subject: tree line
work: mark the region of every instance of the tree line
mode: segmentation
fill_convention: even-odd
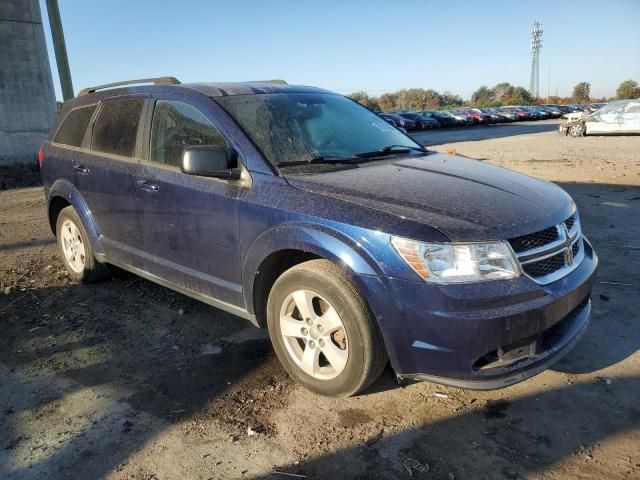
[[[364,91],[359,91],[347,96],[375,111],[408,110],[415,111],[449,109],[463,106],[490,107],[497,107],[507,105],[532,105],[542,103],[547,103],[547,98],[535,98],[524,87],[514,86],[507,82],[503,82],[492,87],[482,86],[475,91],[469,100],[465,101],[460,96],[447,91],[440,93],[432,89],[413,88],[409,89],[403,89],[378,96],[370,96]],[[552,96],[548,97],[548,103],[557,104],[601,102],[607,101],[607,98],[592,98],[590,92],[590,82],[580,82],[574,86],[572,97],[562,97]],[[640,98],[640,88],[635,80],[628,80],[621,83],[615,93],[618,99]]]

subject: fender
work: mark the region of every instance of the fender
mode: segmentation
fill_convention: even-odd
[[[93,250],[98,254],[105,254],[100,239],[101,234],[92,213],[81,194],[69,180],[65,179],[59,179],[54,182],[49,191],[47,199],[47,212],[49,211],[51,200],[55,197],[61,197],[68,201],[74,208],[82,221],[90,240]]]
[[[362,246],[341,232],[326,226],[312,223],[295,222],[278,225],[264,232],[253,241],[246,254],[242,272],[244,300],[249,311],[253,313],[253,288],[256,275],[261,263],[271,254],[284,250],[296,250],[308,252],[333,262],[345,270],[350,277],[358,275],[382,275],[382,269],[376,260]]]

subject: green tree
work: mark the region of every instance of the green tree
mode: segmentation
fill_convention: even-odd
[[[640,89],[637,82],[633,80],[626,80],[621,83],[618,87],[616,91],[616,97],[619,99],[633,99],[640,98]]]
[[[370,97],[366,92],[362,91],[358,91],[351,94],[347,95],[348,97],[369,108],[373,110],[379,110],[380,108],[378,101],[375,97]]]
[[[486,86],[482,86],[472,94],[471,103],[479,107],[484,107],[488,106],[495,101],[495,96],[492,90],[491,90]]]
[[[396,108],[412,110],[417,111],[435,108],[439,107],[442,103],[442,98],[440,94],[434,90],[430,89],[426,90],[421,88],[414,88],[410,89],[403,89],[397,92],[397,101]]]
[[[535,100],[528,90],[523,87],[513,87],[511,94],[502,98],[503,104],[520,105],[531,105],[535,104]]]
[[[458,95],[452,93],[448,91],[444,91],[441,95],[441,108],[453,108],[457,107],[462,106],[463,102],[462,98]]]
[[[389,111],[398,108],[398,95],[396,92],[382,94],[378,99],[377,99],[381,109],[384,111]]]
[[[513,94],[514,90],[513,86],[507,82],[503,82],[494,86],[491,90],[493,94],[494,98],[505,104],[504,99],[510,98]]]
[[[586,103],[590,101],[590,83],[586,82],[580,82],[574,86],[572,98],[577,103]]]

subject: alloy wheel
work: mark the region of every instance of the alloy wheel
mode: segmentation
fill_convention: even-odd
[[[282,304],[279,321],[280,331],[288,354],[296,365],[307,374],[315,379],[330,380],[338,376],[346,367],[349,351],[349,345],[345,327],[340,316],[333,306],[323,297],[312,291],[304,289],[300,289],[290,293]]]
[[[61,229],[61,241],[63,253],[68,264],[73,271],[80,274],[84,269],[85,265],[85,248],[80,231],[74,222],[66,218],[63,223]]]

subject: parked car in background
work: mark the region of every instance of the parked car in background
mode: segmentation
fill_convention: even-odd
[[[415,124],[415,130],[424,130],[429,129],[438,128],[439,126],[438,122],[432,118],[426,117],[418,113],[412,112],[408,113],[399,113],[400,116],[406,119],[413,121]]]
[[[537,107],[549,113],[552,118],[557,118],[561,117],[563,113],[558,109],[556,107],[541,105]]]
[[[532,105],[534,106],[529,106],[529,109],[539,114],[540,115],[540,119],[546,119],[553,118],[552,114],[548,111],[541,107],[537,105]]]
[[[464,124],[464,120],[456,118],[452,115],[442,111],[424,111],[420,112],[423,116],[435,119],[438,123],[440,127],[453,127],[458,126]]]
[[[566,121],[559,126],[559,130],[561,134],[570,135],[576,137],[587,135],[634,134],[640,134],[640,99],[633,100],[622,100],[610,102],[598,110],[592,113],[586,112],[576,112],[565,115]]]
[[[605,106],[608,103],[592,103],[587,106],[588,111],[593,112],[594,112]]]
[[[405,119],[397,115],[390,114],[388,113],[381,112],[377,114],[380,116],[388,122],[399,128],[405,128]]]
[[[499,108],[495,107],[486,109],[490,112],[503,117],[505,121],[509,122],[513,122],[518,120],[518,117],[514,112],[504,111]]]
[[[66,104],[39,152],[48,224],[54,233],[63,264],[74,281],[91,282],[109,278],[111,264],[247,320],[267,330],[276,355],[289,375],[311,391],[335,397],[354,395],[369,387],[389,364],[399,379],[428,380],[461,388],[496,389],[520,382],[550,367],[575,346],[588,327],[598,257],[582,231],[580,215],[572,198],[557,185],[461,156],[429,152],[359,103],[322,89],[276,82],[182,84],[172,77],[125,82],[86,89]],[[225,365],[209,361],[212,370]],[[70,312],[78,306],[67,299]]]
[[[469,126],[475,123],[474,122],[473,119],[466,114],[460,113],[454,110],[444,110],[439,113],[441,113],[451,117],[456,120],[458,126]]]
[[[475,110],[477,110],[484,114],[489,116],[489,123],[503,123],[508,120],[503,116],[491,111],[487,108],[479,108]]]
[[[567,105],[553,104],[542,104],[541,106],[547,108],[545,107],[553,108],[557,110],[561,113],[561,115],[572,112],[573,110],[569,107]]]
[[[588,110],[585,104],[570,104],[566,106],[570,109],[571,112],[581,112],[586,111]]]
[[[476,108],[464,108],[461,110],[473,118],[477,120],[478,123],[486,124],[491,122],[491,117],[480,110]]]
[[[464,110],[460,109],[456,109],[451,111],[457,115],[461,115],[465,117],[466,118],[469,125],[476,125],[480,123],[477,115],[473,115]]]
[[[517,115],[519,121],[528,120],[533,120],[534,116],[529,112],[526,111],[520,107],[516,106],[505,106],[500,108],[499,110],[513,113],[513,114]]]
[[[384,116],[392,120],[397,127],[406,129],[407,130],[416,130],[415,122],[404,118],[397,113],[393,113],[385,112]]]

